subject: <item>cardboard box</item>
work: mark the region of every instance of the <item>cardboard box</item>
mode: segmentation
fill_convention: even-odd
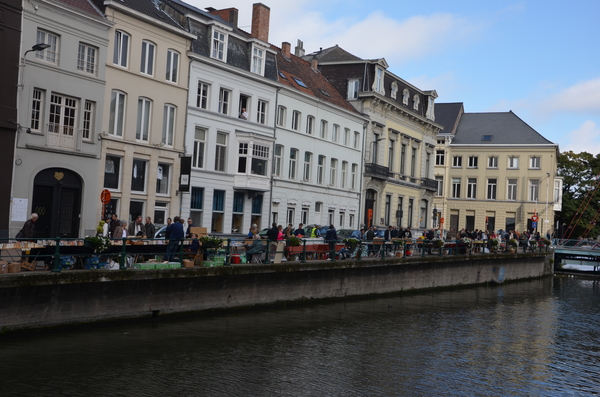
[[[0,261],[0,274],[4,273],[8,273],[8,263],[5,261]]]
[[[207,236],[208,235],[207,228],[205,227],[191,227],[190,232],[192,233],[196,233],[198,236],[199,237]]]
[[[183,260],[183,267],[186,268],[193,268],[194,266],[194,262],[192,260],[186,259],[187,260]]]
[[[35,270],[36,266],[36,262],[34,261],[33,263],[25,261],[21,263],[21,269],[31,271]]]
[[[8,273],[16,273],[20,272],[21,267],[21,263],[18,262],[8,263]]]

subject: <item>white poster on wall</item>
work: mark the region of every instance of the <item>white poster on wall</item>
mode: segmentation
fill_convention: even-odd
[[[13,198],[12,202],[11,221],[19,222],[23,222],[27,221],[28,217],[28,199],[17,198]]]

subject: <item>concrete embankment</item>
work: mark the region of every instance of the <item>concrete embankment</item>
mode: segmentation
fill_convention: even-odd
[[[59,273],[37,272],[0,275],[0,330],[7,332],[16,330],[142,317],[150,315],[248,307],[298,301],[339,298],[481,284],[541,277],[552,274],[551,255],[537,254],[432,256],[378,260],[373,259],[312,262],[308,263],[290,262],[277,265],[240,265],[186,269],[144,270],[109,270],[69,271]]]

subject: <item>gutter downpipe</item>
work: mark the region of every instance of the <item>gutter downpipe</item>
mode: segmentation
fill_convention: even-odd
[[[360,226],[362,221],[362,214],[364,206],[363,200],[364,196],[363,188],[364,174],[364,168],[365,166],[364,161],[365,151],[365,147],[367,132],[367,127],[370,121],[366,121],[363,125],[363,146],[361,152],[361,163],[360,184],[359,197],[358,222],[358,226],[359,226],[357,230],[360,230]]]
[[[280,85],[276,90],[275,106],[274,119],[273,130],[274,146],[272,152],[272,162],[270,182],[270,188],[269,211],[268,220],[267,226],[271,224],[273,221],[271,218],[272,214],[272,204],[274,181],[275,154],[276,138],[277,125],[278,107],[278,101],[279,93],[282,87]]]

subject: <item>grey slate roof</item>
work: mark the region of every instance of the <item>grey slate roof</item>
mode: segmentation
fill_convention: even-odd
[[[489,113],[464,113],[461,118],[454,138],[452,142],[453,145],[467,144],[488,145],[506,145],[510,144],[519,145],[551,145],[555,144],[545,138],[511,111],[507,112]],[[492,135],[491,141],[482,141],[483,135]]]
[[[454,130],[464,111],[463,105],[462,101],[457,103],[436,103],[434,108],[435,110],[435,122],[443,126],[445,128],[440,132],[445,133],[454,133]]]
[[[147,16],[179,29],[186,30],[186,29],[176,18],[181,16],[171,16],[162,9],[163,5],[159,0],[120,0],[115,2],[116,4],[120,4]],[[96,5],[102,10],[105,11],[105,6],[102,0],[93,0]]]
[[[331,62],[358,61],[364,60],[346,51],[337,45],[331,47],[311,53],[302,57],[305,60],[309,61],[314,58],[318,59],[320,63]]]

